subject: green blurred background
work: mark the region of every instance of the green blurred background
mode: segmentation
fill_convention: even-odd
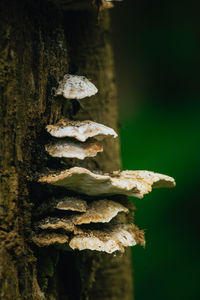
[[[115,6],[111,13],[113,32],[113,39],[120,111],[121,139],[121,146],[123,169],[141,169],[155,171],[173,176],[176,180],[177,185],[175,189],[165,190],[155,190],[141,200],[132,198],[133,202],[137,207],[135,222],[140,228],[145,230],[147,244],[145,249],[136,246],[132,249],[136,300],[151,299],[157,300],[178,299],[200,299],[199,290],[199,277],[200,262],[199,258],[200,240],[198,232],[200,220],[199,178],[200,162],[199,154],[200,142],[200,91],[199,87],[200,49],[198,42],[200,38],[199,21],[199,10],[193,1],[181,1],[173,0],[156,2],[152,1],[130,0],[125,0]]]

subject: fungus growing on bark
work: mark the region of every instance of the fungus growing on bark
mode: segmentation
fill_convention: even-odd
[[[79,225],[93,223],[107,223],[117,216],[117,214],[121,212],[127,213],[130,211],[125,206],[117,202],[111,200],[105,199],[90,201],[88,205],[87,205],[86,201],[82,201],[86,203],[81,203],[81,200],[76,201],[75,197],[76,204],[74,205],[67,200],[59,202],[55,208],[64,211],[69,211],[66,215],[64,213],[62,217],[47,217],[36,223],[36,228],[45,229],[63,229],[67,231],[73,232],[77,227],[73,225]],[[80,207],[77,207],[79,203],[80,203]],[[54,216],[56,213],[54,209]]]
[[[84,142],[89,138],[93,137],[96,139],[101,139],[106,136],[110,136],[115,138],[118,136],[116,132],[113,129],[102,124],[87,120],[83,121],[72,121],[65,119],[61,119],[57,124],[49,125],[46,126],[47,131],[54,137],[61,138],[69,137],[74,138],[82,142]]]
[[[66,98],[69,99],[82,99],[86,97],[89,97],[96,94],[98,91],[94,84],[93,84],[86,78],[87,77],[68,74],[66,74],[62,80],[60,82],[55,94],[56,96],[61,95]]]
[[[52,174],[39,178],[39,182],[47,183],[58,186],[61,186],[70,190],[77,191],[80,193],[93,196],[120,194],[142,198],[144,194],[151,192],[152,188],[162,187],[166,187],[170,188],[175,186],[175,182],[173,178],[162,174],[146,171],[130,171],[114,172],[110,174],[103,174],[103,175],[94,173],[84,168],[78,167],[73,167],[73,168],[62,171],[56,174]]]
[[[76,228],[72,221],[70,217],[62,218],[52,217],[48,217],[40,221],[37,225],[39,228],[44,229],[49,229],[54,230],[59,229],[63,229],[69,232],[74,232]]]
[[[134,224],[122,224],[123,222],[127,223],[125,216],[130,210],[118,202],[108,199],[88,200],[88,204],[83,200],[78,202],[83,206],[84,205],[85,212],[78,211],[72,202],[74,198],[77,206],[79,204],[75,197],[70,200],[65,200],[58,203],[56,207],[57,209],[61,202],[61,210],[65,201],[64,210],[67,208],[68,212],[64,213],[62,217],[58,216],[44,218],[36,222],[34,226],[36,232],[33,236],[33,241],[37,246],[42,247],[55,244],[65,244],[74,249],[82,250],[87,249],[108,252],[106,253],[111,253],[115,251],[123,251],[125,247],[137,244],[144,245],[144,233],[138,229]],[[95,222],[99,226],[95,227]]]
[[[76,211],[81,212],[86,212],[88,206],[86,201],[79,199],[78,199],[74,197],[67,197],[63,199],[56,205],[56,207],[57,209],[62,210]]]
[[[76,225],[86,224],[93,223],[105,223],[110,222],[110,220],[114,218],[119,212],[123,212],[128,213],[129,210],[124,206],[120,203],[104,199],[106,200],[99,200],[93,201],[90,203],[88,208],[86,212],[80,215],[74,216],[73,219],[73,223]]]
[[[102,152],[103,150],[103,146],[99,143],[95,141],[87,141],[84,143],[76,142],[68,140],[61,140],[54,143],[52,143],[45,146],[46,151],[53,157],[75,158],[77,158],[81,160],[85,159],[87,157],[92,157],[96,156],[98,152]]]
[[[143,247],[145,243],[144,236],[142,240],[143,232],[138,229],[135,225],[131,224],[119,224],[114,226],[110,225],[110,226],[104,229],[100,230],[85,230],[83,234],[76,235],[70,240],[69,245],[72,249],[84,250],[87,249],[106,252],[108,253],[112,253],[116,251],[124,252],[124,247],[133,246],[139,243],[143,245]]]
[[[55,244],[68,244],[70,248],[74,249],[83,250],[92,250],[101,251],[109,253],[112,253],[116,251],[124,252],[124,247],[133,246],[137,244],[145,247],[144,232],[138,229],[139,228],[132,224],[118,224],[116,225],[109,225],[99,230],[83,229],[79,229],[70,237],[65,233],[51,232],[45,231],[33,235],[32,240],[38,247],[42,247],[49,246]]]
[[[145,246],[144,232],[140,230],[133,224],[108,224],[97,230],[95,229],[86,229],[75,226],[73,228],[67,225],[66,219],[65,221],[54,218],[49,218],[41,221],[38,225],[38,228],[45,229],[41,232],[33,234],[32,240],[37,246],[42,247],[51,245],[56,244],[68,244],[70,248],[74,249],[83,250],[92,250],[101,251],[109,253],[112,253],[116,251],[124,252],[124,247],[133,246],[137,244],[143,246]],[[66,232],[60,233],[58,230],[62,228]],[[47,230],[55,230],[54,232],[50,232]]]
[[[46,200],[41,203],[38,203],[33,211],[33,216],[38,219],[39,218],[43,216],[49,216],[53,214],[55,216],[60,211],[61,215],[62,214],[66,211],[77,212],[86,212],[88,206],[86,201],[77,197],[67,196],[66,197],[58,198],[53,197],[48,199],[44,199]],[[126,206],[126,202],[124,205]]]
[[[110,173],[96,173],[81,167],[74,167],[66,170],[40,177],[37,182],[51,184],[57,186],[63,187],[74,192],[91,196],[98,196],[98,198],[83,200],[76,197],[67,197],[47,202],[39,207],[40,212],[39,217],[43,216],[41,220],[35,223],[36,232],[32,239],[35,244],[40,247],[56,244],[67,244],[71,249],[100,251],[111,253],[118,251],[123,252],[125,247],[132,246],[137,244],[145,246],[144,232],[138,229],[133,223],[133,213],[130,211],[136,209],[127,199],[123,201],[121,194],[141,198],[148,193],[154,188],[175,186],[175,182],[173,178],[162,174],[146,171],[117,171]],[[84,158],[96,156],[97,152],[103,151],[103,146],[94,140],[86,141],[89,138],[101,139],[106,136],[118,137],[116,133],[113,129],[101,124],[91,121],[70,121],[66,119],[61,119],[57,124],[45,126],[47,130],[54,138],[63,138],[60,140],[49,144],[45,146],[46,151],[53,157],[60,157],[84,159]],[[84,77],[66,74],[60,84],[55,95],[62,95],[68,99],[81,99],[95,94],[97,91],[96,87]],[[114,196],[109,199],[98,199],[104,195],[114,195],[120,199],[114,201]],[[67,137],[76,139],[80,142],[63,139]],[[52,216],[44,217],[49,211]]]
[[[89,200],[84,213],[76,213],[60,218],[47,218],[39,222],[38,227],[43,230],[64,230],[68,232],[69,239],[68,243],[70,248],[80,250],[92,250],[110,253],[117,251],[124,252],[124,247],[133,246],[137,244],[145,246],[144,232],[139,230],[133,223],[133,217],[130,213],[130,219],[124,216],[130,211],[126,206],[131,204],[125,202],[125,207],[121,198],[121,203],[106,199],[98,199],[94,200]],[[162,174],[146,171],[118,171],[108,174],[97,174],[80,167],[75,167],[56,174],[41,177],[38,182],[44,182],[64,187],[71,190],[77,191],[84,194],[100,196],[101,195],[116,194],[131,195],[140,198],[145,194],[149,192],[154,188],[159,187],[172,187],[176,184],[173,178]],[[131,224],[126,225],[128,219]],[[131,205],[129,209],[135,209]],[[95,223],[98,225],[96,230]],[[85,228],[86,225],[90,227]],[[59,202],[56,207],[58,208]]]
[[[40,233],[34,234],[32,237],[32,241],[39,247],[43,247],[52,245],[57,244],[65,244],[67,243],[69,239],[67,235],[66,234],[62,234],[54,232],[53,233],[49,232],[42,232]]]

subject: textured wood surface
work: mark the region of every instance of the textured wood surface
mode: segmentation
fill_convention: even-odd
[[[77,120],[91,119],[109,126],[117,130],[117,107],[115,83],[114,79],[112,50],[109,37],[110,24],[107,11],[103,12],[98,21],[96,12],[70,12],[63,15],[59,8],[48,1],[27,1],[1,0],[0,5],[0,110],[1,179],[0,218],[0,299],[35,299],[123,299],[127,300],[132,299],[132,280],[130,256],[130,250],[123,256],[101,255],[89,252],[68,252],[52,249],[39,250],[30,246],[32,206],[36,198],[43,199],[50,195],[37,191],[37,187],[31,185],[32,176],[48,165],[45,159],[43,141],[45,137],[45,126],[56,122],[62,117],[69,117],[71,113],[71,108],[66,99],[54,98],[52,88],[57,87],[59,81],[67,73],[87,76],[98,88],[99,92],[92,100],[88,99],[76,116]],[[104,142],[104,152],[87,163],[91,167],[99,168],[106,172],[120,169],[119,141],[109,139]]]

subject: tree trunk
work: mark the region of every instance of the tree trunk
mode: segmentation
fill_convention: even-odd
[[[132,300],[132,277],[130,251],[126,251],[125,255],[116,256],[88,251],[80,252],[76,251],[66,252],[52,248],[39,249],[31,244],[32,223],[34,212],[34,203],[39,193],[36,184],[32,183],[36,175],[49,165],[44,156],[45,126],[56,122],[62,117],[72,117],[75,102],[54,97],[53,88],[57,86],[59,81],[67,73],[87,76],[98,87],[99,91],[97,95],[83,101],[83,106],[73,117],[78,120],[90,119],[105,124],[117,130],[117,109],[116,90],[114,76],[112,50],[109,37],[110,33],[109,15],[108,11],[103,11],[97,18],[97,12],[92,10],[62,12],[59,6],[47,1],[9,0],[2,0],[0,4],[0,86],[1,92],[0,111],[1,157],[0,240],[0,299],[116,299]],[[104,152],[98,155],[95,159],[87,160],[88,167],[94,167],[106,171],[120,169],[119,142],[109,139],[104,142]]]

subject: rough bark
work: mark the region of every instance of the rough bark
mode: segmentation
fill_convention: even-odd
[[[117,114],[116,91],[114,79],[112,50],[109,37],[110,33],[109,15],[107,11],[103,12],[98,19],[95,11],[71,12],[62,13],[60,9],[49,2],[43,1],[20,1],[2,0],[0,4],[0,84],[1,96],[0,107],[1,158],[0,237],[0,299],[132,299],[132,277],[129,249],[124,256],[115,256],[89,252],[66,252],[52,248],[38,249],[30,244],[31,230],[31,217],[33,213],[34,201],[47,197],[46,193],[39,195],[36,185],[30,184],[35,175],[49,165],[45,158],[43,147],[45,136],[44,129],[46,125],[58,121],[61,116],[69,117],[72,113],[74,106],[73,102],[54,97],[52,88],[56,86],[65,73],[69,72],[74,74],[85,75],[95,83],[99,90],[98,94],[90,99],[84,100],[83,106],[74,117],[79,120],[90,119],[112,127],[117,130]],[[119,142],[109,139],[105,142],[103,154],[98,154],[97,159],[87,160],[88,167],[94,167],[106,171],[120,169]]]

